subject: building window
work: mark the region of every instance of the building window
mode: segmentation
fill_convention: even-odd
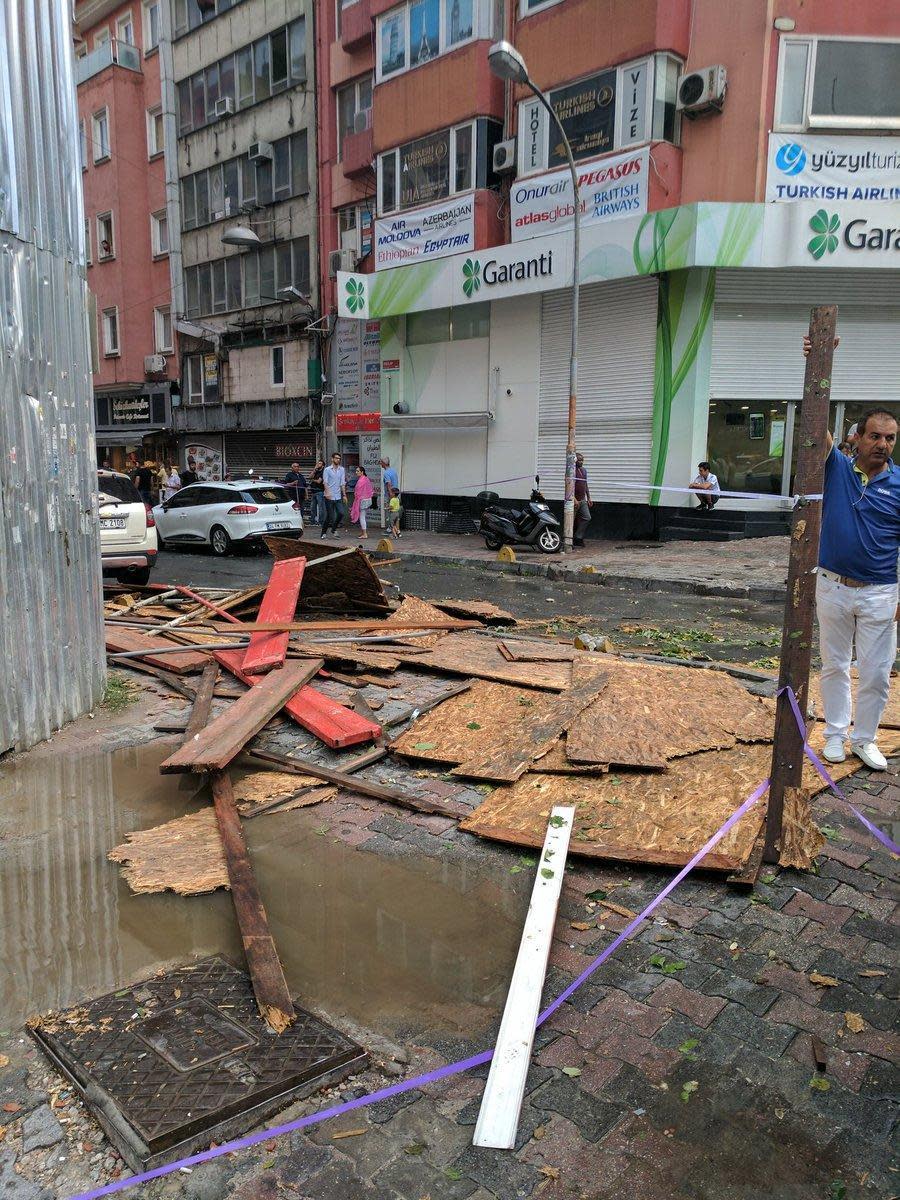
[[[900,40],[873,40],[829,38],[800,38],[786,37],[781,39],[776,102],[775,128],[780,130],[835,129],[879,130],[900,128],[897,81],[900,77]]]
[[[119,42],[134,46],[135,44],[134,24],[131,11],[130,10],[116,21],[116,37]]]
[[[235,216],[242,205],[266,205],[295,196],[307,194],[309,189],[308,140],[307,130],[303,129],[294,134],[274,141],[272,160],[251,161],[246,153],[183,178],[181,182],[183,230],[188,230]]]
[[[281,294],[285,288],[292,288],[303,295],[308,295],[310,290],[310,261],[309,238],[305,236],[289,241],[186,268],[184,272],[186,307],[185,315],[190,318],[281,303],[285,298]]]
[[[102,310],[102,327],[104,355],[108,357],[118,356],[120,352],[118,318],[118,309],[115,307]]]
[[[91,265],[92,261],[92,247],[91,222],[89,217],[84,217],[84,224],[85,254],[86,265]]]
[[[93,114],[92,121],[93,161],[97,163],[110,158],[110,134],[108,109],[104,108]]]
[[[186,402],[191,404],[214,403],[219,399],[218,377],[218,362],[215,355],[185,355],[183,362],[183,394],[186,398]]]
[[[158,48],[160,36],[160,7],[159,0],[145,0],[143,8],[144,50],[145,57]]]
[[[362,132],[371,127],[372,119],[372,77],[368,75],[336,91],[337,110],[338,156],[340,160],[344,138],[349,134]]]
[[[340,39],[342,30],[342,15],[345,10],[356,4],[359,0],[336,0],[336,14],[337,34]]]
[[[179,131],[182,135],[217,120],[216,101],[231,100],[232,111],[246,108],[292,86],[306,83],[306,31],[304,18],[300,18],[179,82],[178,87]]]
[[[406,344],[410,346],[490,337],[490,301],[456,308],[437,309],[408,314],[406,320]]]
[[[154,308],[154,345],[157,353],[171,353],[173,349],[173,342],[171,312],[169,306]]]
[[[96,49],[109,43],[111,39],[110,35],[110,31],[108,27],[103,27],[94,34],[93,48]]]
[[[174,36],[177,38],[207,22],[238,4],[240,0],[203,0],[199,3],[195,0],[174,0],[173,6]]]
[[[486,118],[479,118],[456,127],[428,135],[378,156],[378,177],[379,213],[384,214],[434,202],[479,187],[493,186],[494,181],[492,162],[493,147],[500,138],[502,131],[499,122]]]
[[[519,10],[521,19],[533,13],[556,5],[562,0],[520,0]]]
[[[489,0],[409,0],[378,18],[376,29],[377,63],[377,78],[379,82],[426,63],[478,37],[487,38],[492,37],[493,6]]]
[[[112,212],[97,215],[97,232],[98,260],[103,261],[115,257],[114,229]]]
[[[152,252],[155,257],[168,254],[169,250],[169,236],[167,211],[163,209],[151,214],[150,218],[151,224],[151,238]]]
[[[164,152],[164,127],[162,107],[157,106],[148,110],[146,114],[147,128],[148,157],[152,158]]]
[[[79,120],[79,159],[82,172],[87,170],[87,136],[85,119]]]
[[[357,262],[371,253],[373,241],[373,205],[370,209],[370,201],[360,205],[354,205],[338,211],[338,240],[341,249],[352,249]]]
[[[282,344],[278,346],[273,346],[271,350],[271,385],[274,387],[283,387],[285,384],[285,348]]]

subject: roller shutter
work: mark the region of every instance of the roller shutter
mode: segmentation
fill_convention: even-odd
[[[299,462],[304,473],[314,466],[316,451],[316,436],[313,430],[299,429],[282,432],[248,432],[224,435],[225,467],[234,479],[245,477],[251,469],[255,475],[267,476],[272,479],[283,479],[293,461]]]
[[[650,478],[658,282],[654,277],[584,286],[580,298],[577,448],[584,453],[592,490],[596,499],[643,501],[646,495],[615,489],[620,482],[645,482]],[[563,496],[569,389],[569,364],[571,333],[571,292],[561,291],[544,294],[542,301],[538,465],[543,493],[557,500]]]

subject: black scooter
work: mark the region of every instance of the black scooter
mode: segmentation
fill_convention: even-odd
[[[481,515],[479,530],[489,550],[498,550],[503,544],[532,546],[548,554],[559,552],[561,545],[558,520],[551,513],[543,495],[536,488],[532,492],[528,503],[521,509],[505,508],[493,502],[500,499],[496,493],[490,492],[481,493],[479,498],[488,501]],[[539,476],[535,476],[535,484],[539,486]]]

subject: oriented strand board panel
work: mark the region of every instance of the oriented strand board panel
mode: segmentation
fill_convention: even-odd
[[[481,678],[528,688],[558,691],[566,690],[571,684],[571,663],[521,663],[509,662],[501,655],[497,639],[476,633],[454,633],[444,638],[425,654],[408,655],[405,649],[391,646],[391,654],[412,666],[454,674]]]
[[[517,704],[521,716],[512,737],[505,733],[495,737],[486,750],[469,758],[454,769],[453,775],[496,782],[514,782],[528,769],[532,759],[560,737],[568,726],[606,687],[609,677],[591,661],[581,660],[574,663],[572,686],[564,692],[555,694],[539,709]]]
[[[891,678],[889,696],[880,724],[882,729],[900,729],[900,677],[895,676]],[[824,710],[821,694],[819,675],[811,677],[810,686],[810,703],[814,705],[816,718],[824,721]],[[856,668],[851,668],[851,687],[855,708],[855,701],[858,684],[858,672]]]
[[[527,774],[511,787],[497,787],[459,827],[480,836],[525,847],[540,847],[552,805],[563,802],[577,806],[570,852],[601,859],[682,867],[769,773],[772,749],[770,744],[751,744],[674,760],[666,773],[626,772],[595,778]],[[765,814],[765,799],[724,838],[704,862],[704,868],[729,872],[739,869],[750,854]],[[811,763],[804,766],[803,786],[815,794],[824,788]],[[861,765],[858,759],[848,760],[829,769],[836,780],[844,779]],[[811,744],[819,753],[824,741],[820,725],[812,733]],[[900,747],[899,734],[883,747],[888,754]]]
[[[671,759],[708,750],[729,748],[739,740],[757,741],[771,738],[774,719],[773,703],[752,695],[733,678],[722,673],[655,664],[639,664],[604,658],[610,681],[597,700],[569,725],[567,737],[567,755],[575,763],[600,762],[647,769],[664,770]]]
[[[385,635],[390,633],[389,627],[392,623],[403,622],[422,621],[425,626],[434,621],[442,622],[447,620],[447,614],[429,603],[415,596],[406,596],[385,624]],[[396,640],[400,644],[404,644],[416,647],[431,648],[446,635],[446,631],[437,631],[426,636],[418,637],[398,636]]]
[[[564,735],[549,746],[546,751],[532,761],[529,770],[550,774],[583,774],[587,775],[605,773],[609,772],[609,764],[596,763],[579,765],[572,762],[568,759],[566,749],[566,736]]]
[[[475,619],[480,620],[489,625],[517,625],[516,618],[509,612],[487,601],[471,600],[439,600],[433,602],[435,606],[449,615],[465,619]]]
[[[229,886],[226,864],[214,809],[210,806],[156,827],[125,834],[126,842],[110,851],[109,859],[124,865],[123,875],[134,893],[154,893],[169,890],[185,895],[201,894]]]
[[[511,638],[502,640],[502,645],[512,661],[531,662],[547,662],[572,661],[583,652],[571,645],[566,645],[545,640]]]
[[[259,771],[247,775],[233,782],[233,792],[235,801],[239,808],[250,807],[280,797],[289,797],[306,788],[318,785],[321,780],[312,776],[303,776],[293,773],[273,771]]]

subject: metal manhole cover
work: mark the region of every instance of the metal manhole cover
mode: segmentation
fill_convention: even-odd
[[[248,974],[217,958],[209,958],[38,1021],[29,1032],[73,1083],[120,1152],[135,1170],[155,1167],[242,1132],[290,1102],[363,1067],[366,1055],[360,1047],[313,1015],[296,1007],[297,1021],[282,1034],[272,1034],[258,1014]]]

